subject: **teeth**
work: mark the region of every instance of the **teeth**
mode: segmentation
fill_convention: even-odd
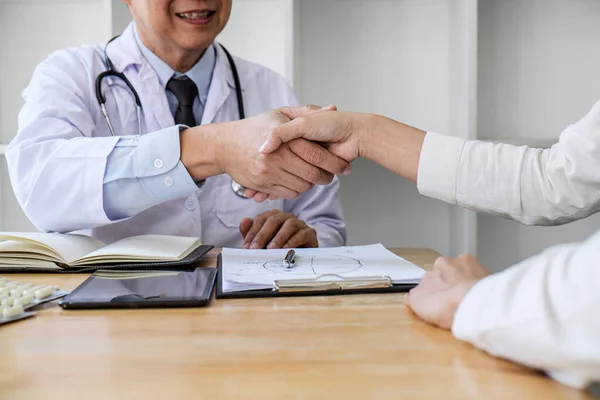
[[[205,11],[200,13],[194,12],[183,13],[177,14],[183,18],[188,19],[201,19],[206,18],[210,15],[211,11]]]

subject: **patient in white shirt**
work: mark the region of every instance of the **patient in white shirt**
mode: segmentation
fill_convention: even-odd
[[[525,224],[552,225],[568,223],[600,211],[600,101],[580,121],[564,130],[558,143],[547,150],[467,140],[423,131],[377,115],[330,111],[296,119],[276,129],[260,149],[264,154],[273,151],[282,143],[300,137],[328,144],[329,151],[350,162],[359,156],[371,159],[401,176],[417,183],[419,193],[474,210],[512,218]],[[495,355],[545,371],[553,378],[572,387],[585,388],[594,382],[600,382],[600,231],[584,242],[557,246],[496,274],[491,274],[472,256],[464,255],[455,259],[439,258],[417,287],[405,297],[405,304],[425,321],[452,331],[455,336]],[[251,192],[256,201],[263,201],[264,194]]]

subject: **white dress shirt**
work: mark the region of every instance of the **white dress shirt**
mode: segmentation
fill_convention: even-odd
[[[553,378],[567,385],[582,388],[600,380],[600,309],[600,263],[600,231],[583,243],[567,244],[553,247],[504,271],[485,278],[471,289],[458,308],[452,329],[455,336],[495,355],[546,371]],[[600,100],[584,118],[564,130],[557,144],[546,150],[467,140],[431,133],[427,134],[423,145],[418,172],[418,188],[422,194],[478,211],[510,218],[531,225],[557,225],[583,218],[600,210]]]

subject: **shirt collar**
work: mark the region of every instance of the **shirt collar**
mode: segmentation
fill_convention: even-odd
[[[155,71],[158,77],[161,86],[165,88],[169,80],[173,77],[180,77],[185,75],[195,83],[198,89],[199,97],[203,105],[206,102],[215,64],[215,50],[213,45],[210,45],[199,60],[191,69],[184,73],[180,73],[174,70],[167,64],[143,44],[137,32],[137,28],[133,28],[135,40],[142,54],[146,59],[150,65]]]

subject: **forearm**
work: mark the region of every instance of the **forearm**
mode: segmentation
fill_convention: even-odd
[[[365,114],[358,116],[361,120],[359,138],[359,155],[375,162],[403,177],[416,183],[421,150],[425,136],[425,132],[420,130],[385,117],[371,114]]]
[[[600,144],[600,101],[588,115],[576,124],[569,126],[561,135],[558,143],[548,149],[542,149],[462,139],[428,132],[423,144],[418,170],[418,188],[421,194],[481,212],[485,212],[512,218],[526,224],[551,225],[565,223],[582,218],[600,210],[600,180],[597,173],[600,167],[600,159],[597,155]]]
[[[18,201],[30,221],[41,231],[66,232],[104,225],[110,222],[102,209],[102,183],[108,154],[112,151],[118,140],[118,137],[88,138],[78,138],[49,140],[40,142],[12,142],[6,152],[11,181]],[[51,204],[51,213],[47,206]]]
[[[225,172],[220,161],[221,154],[219,142],[224,135],[227,124],[219,123],[221,124],[207,124],[192,128],[185,129],[180,132],[181,160],[194,181],[199,182],[209,177],[221,174]]]

